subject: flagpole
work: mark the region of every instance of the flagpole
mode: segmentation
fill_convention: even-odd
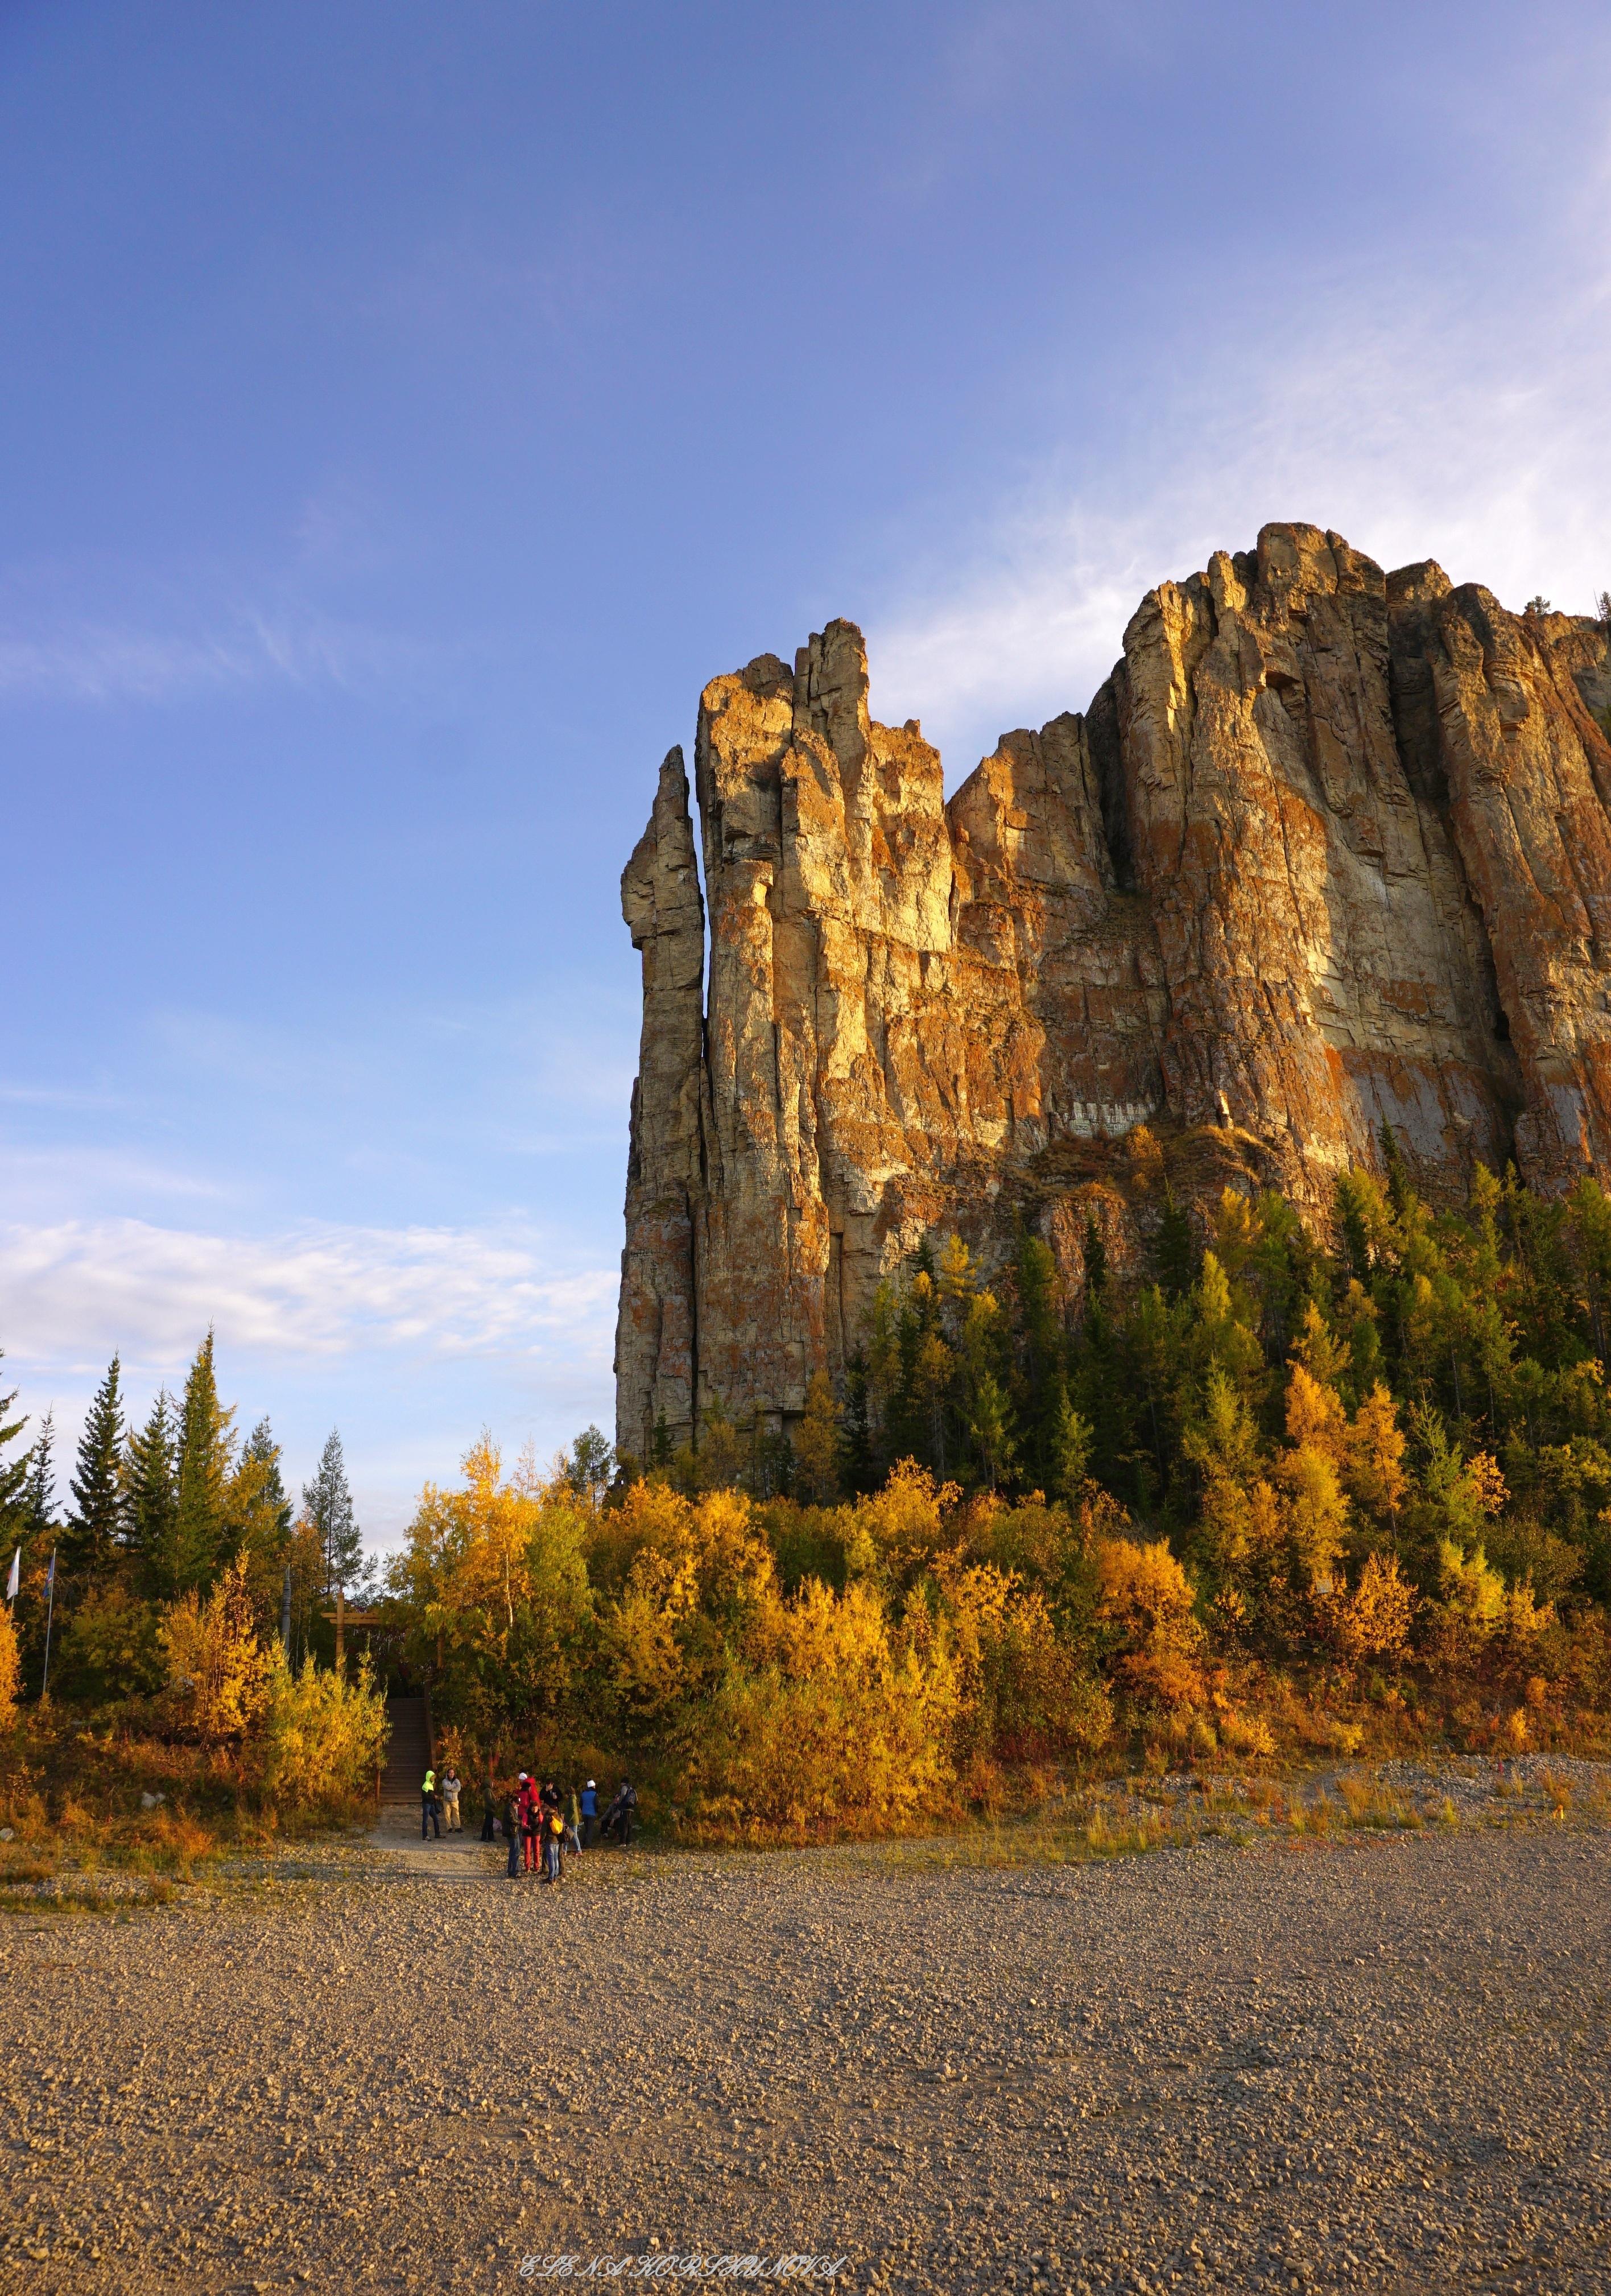
[[[48,1674],[52,1626],[53,1620],[53,1595],[56,1559],[56,1550],[53,1546],[47,1579],[47,1624],[41,1697],[42,1702],[48,1697]]]

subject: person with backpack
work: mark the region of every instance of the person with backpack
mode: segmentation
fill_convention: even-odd
[[[421,1841],[429,1837],[430,1829],[434,1827],[435,1838],[439,1840],[441,1835],[440,1808],[437,1795],[437,1778],[434,1766],[426,1770],[421,1790]]]
[[[543,1881],[556,1884],[562,1880],[561,1852],[564,1830],[564,1818],[557,1805],[545,1807],[544,1815],[544,1867]]]
[[[637,1798],[630,1782],[623,1781],[605,1816],[602,1831],[607,1838],[613,1831],[623,1848],[630,1845],[633,1819],[637,1805]]]
[[[589,1777],[580,1797],[580,1813],[581,1818],[580,1835],[581,1846],[585,1849],[593,1847],[598,1816],[598,1797],[595,1781]]]

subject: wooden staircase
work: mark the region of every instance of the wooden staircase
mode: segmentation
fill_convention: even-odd
[[[387,1704],[388,1735],[379,1796],[380,1803],[418,1803],[424,1775],[430,1760],[429,1721],[426,1698],[422,1696],[388,1698]]]

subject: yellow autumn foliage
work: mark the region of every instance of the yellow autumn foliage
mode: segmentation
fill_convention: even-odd
[[[10,1606],[0,1607],[0,1727],[9,1726],[14,1718],[20,1687],[20,1663],[16,1636]]]
[[[205,1746],[241,1742],[262,1721],[270,1702],[274,1660],[258,1637],[247,1557],[243,1552],[227,1569],[204,1602],[193,1590],[168,1608],[158,1633],[165,1663],[168,1702],[186,1729]]]

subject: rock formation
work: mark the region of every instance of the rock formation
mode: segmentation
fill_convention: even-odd
[[[624,913],[643,964],[643,1036],[633,1120],[617,1350],[617,1442],[642,1456],[661,1415],[675,1443],[712,1402],[786,1425],[818,1366],[839,1374],[881,1276],[928,1232],[955,1226],[989,1253],[1024,1219],[1045,1234],[1075,1294],[1090,1218],[1122,1257],[1145,1231],[1165,1184],[1188,1201],[1233,1185],[1278,1186],[1322,1217],[1344,1166],[1375,1161],[1384,1119],[1430,1193],[1462,1193],[1477,1157],[1554,1191],[1611,1154],[1611,655],[1605,626],[1557,613],[1517,617],[1427,562],[1387,575],[1333,533],[1275,524],[1256,546],[1148,594],[1124,633],[1123,657],[1087,711],[1006,735],[946,804],[938,755],[912,720],[895,730],[871,720],[861,633],[836,621],[786,664],[766,654],[704,691],[694,758],[706,895],[701,896],[682,751],[666,758],[650,822],[623,878]]]

